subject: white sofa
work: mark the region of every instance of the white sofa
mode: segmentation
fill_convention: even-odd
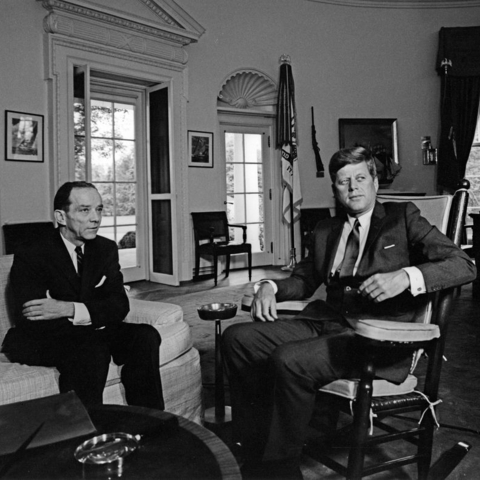
[[[202,387],[199,352],[193,347],[189,325],[183,321],[183,312],[181,307],[167,303],[153,302],[130,298],[130,312],[125,321],[135,323],[148,323],[154,325],[161,335],[162,341],[160,352],[160,367],[166,410],[198,423],[202,421]],[[37,398],[58,393],[58,373],[56,369],[45,367],[34,367],[10,362],[4,354],[0,353],[0,405]],[[0,256],[0,345],[8,329],[12,326],[13,312],[12,292],[9,288],[8,279],[14,255]],[[123,387],[120,380],[121,367],[111,362],[108,378],[104,394],[104,404],[126,404]]]

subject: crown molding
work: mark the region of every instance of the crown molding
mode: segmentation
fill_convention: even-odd
[[[425,9],[454,8],[465,8],[480,7],[480,0],[305,0],[307,1],[328,4],[346,6],[371,8],[412,9]]]
[[[151,19],[119,10],[109,6],[105,6],[88,0],[35,0],[42,3],[43,7],[58,18],[69,19],[74,27],[75,22],[85,22],[94,23],[98,26],[102,24],[104,28],[117,29],[144,37],[148,36],[177,46],[182,47],[198,40],[205,30],[192,18],[172,1],[164,0],[160,1],[148,0],[134,0],[143,8],[154,13]],[[69,35],[75,35],[75,29],[71,29]],[[48,26],[54,26],[54,22],[50,21]],[[52,31],[51,33],[60,33]]]

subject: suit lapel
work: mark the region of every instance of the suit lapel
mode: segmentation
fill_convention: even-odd
[[[386,215],[385,210],[382,204],[378,202],[376,202],[372,216],[369,230],[365,246],[359,266],[359,271],[365,258],[367,258],[367,253],[379,235],[381,231],[386,219]]]
[[[326,246],[326,252],[333,252],[329,256],[328,264],[326,264],[326,271],[324,272],[325,278],[329,278],[331,270],[332,270],[334,261],[340,240],[346,218],[346,216],[342,216],[340,217],[336,217],[332,220],[336,223],[334,223],[328,236]]]
[[[94,283],[96,279],[94,278],[97,273],[99,268],[103,265],[103,252],[98,248],[98,244],[95,240],[90,240],[85,243],[84,256],[84,263],[82,279],[82,288],[83,288]]]

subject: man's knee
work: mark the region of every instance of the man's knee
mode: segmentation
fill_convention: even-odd
[[[156,328],[149,324],[131,324],[134,328],[130,329],[133,333],[135,340],[140,343],[146,347],[149,346],[153,348],[159,348],[161,343],[161,337],[159,333]]]
[[[224,350],[227,356],[233,354],[237,351],[242,350],[247,350],[251,348],[250,346],[254,337],[254,333],[251,328],[251,324],[244,324],[233,324],[226,328],[222,336],[223,340],[222,342]]]

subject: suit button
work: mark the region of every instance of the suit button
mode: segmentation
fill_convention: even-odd
[[[346,288],[345,286],[345,291],[348,291],[346,292],[351,291],[351,287],[347,286]]]

